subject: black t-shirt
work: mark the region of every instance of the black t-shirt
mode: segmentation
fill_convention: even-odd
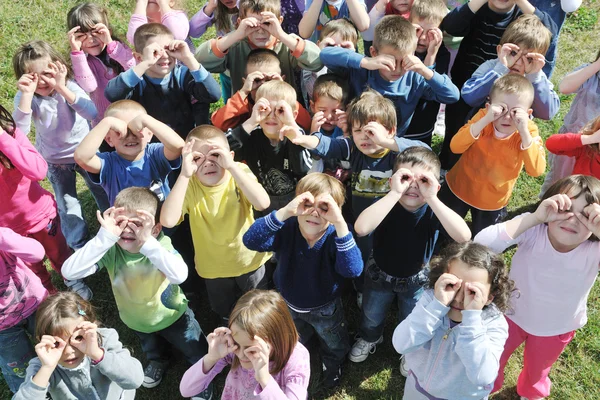
[[[431,259],[441,227],[440,223],[430,207],[426,204],[414,212],[408,212],[398,202],[374,232],[373,241],[373,256],[378,267],[387,274],[395,277],[404,278],[417,274],[422,268]]]

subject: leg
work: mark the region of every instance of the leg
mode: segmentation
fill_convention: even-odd
[[[162,337],[158,332],[150,333],[144,333],[136,331],[132,331],[137,335],[140,340],[140,344],[143,351],[148,361],[153,361],[162,364],[166,365],[168,362],[168,357],[164,348],[168,347],[168,343]]]
[[[28,335],[28,329],[29,321],[34,319],[33,315],[23,320],[16,325],[0,332],[0,368],[7,384],[11,392],[15,393],[24,381],[29,360],[36,356],[35,352]]]
[[[323,362],[327,369],[338,368],[343,362],[350,348],[348,331],[341,298],[337,298],[336,300],[310,313],[310,319],[309,323],[313,326],[320,342]]]
[[[394,290],[397,293],[398,309],[399,314],[398,323],[402,322],[412,311],[424,291],[423,285],[425,285],[428,279],[428,271],[422,269],[420,272],[409,278],[409,281],[403,284],[397,284]]]
[[[88,172],[86,171],[78,165],[76,165],[75,170],[80,174],[87,186],[95,200],[97,206],[100,211],[103,212],[110,207],[108,197],[106,193],[103,188],[99,185],[94,183],[89,176]]]
[[[385,281],[385,277],[371,259],[365,275],[365,282],[363,298],[363,303],[361,320],[359,330],[360,337],[365,341],[371,343],[377,342],[382,336],[384,327],[385,319],[388,309],[395,297],[391,283]]]
[[[288,307],[299,335],[299,340],[303,345],[307,346],[313,336],[315,332],[312,326],[302,317],[308,314],[306,313],[299,313],[293,310]]]
[[[219,74],[222,91],[223,100],[224,104],[226,104],[228,99],[231,97],[232,93],[232,89],[231,78],[227,75],[225,73],[221,73]]]
[[[263,290],[267,289],[268,279],[266,274],[266,270],[265,265],[261,265],[257,270],[249,272],[238,277],[234,277],[238,288],[241,292],[243,294],[253,289],[259,289]],[[236,296],[236,302],[239,297]]]
[[[551,382],[548,376],[553,365],[567,346],[575,336],[575,331],[564,334],[548,337],[542,337],[529,335],[525,344],[523,369],[520,374],[517,383],[517,393],[521,396],[531,399],[544,398],[549,396],[551,387]]]
[[[502,208],[503,209],[492,211],[485,211],[471,208],[472,224],[472,236],[474,237],[482,230],[492,225],[499,223],[507,216],[507,212],[506,207]]]
[[[233,278],[224,278],[206,279],[205,283],[210,304],[213,311],[220,316],[223,320],[227,321],[230,313],[237,300],[237,287],[236,278],[232,277]]]
[[[493,388],[492,393],[501,389],[504,381],[504,372],[506,364],[513,353],[527,338],[528,334],[508,318],[506,318],[509,328],[508,333],[509,335],[505,344],[504,349],[499,362],[499,372]]]
[[[170,326],[158,332],[157,333],[185,356],[186,360],[192,365],[201,359],[208,352],[208,345],[204,335],[198,322],[195,318],[193,311],[188,307],[184,314],[174,323]]]
[[[460,99],[455,103],[446,105],[446,118],[445,122],[446,126],[446,131],[440,154],[440,160],[442,164],[442,169],[447,170],[451,169],[461,156],[453,153],[450,149],[450,142],[455,135],[466,122],[466,118],[471,108],[464,100]]]

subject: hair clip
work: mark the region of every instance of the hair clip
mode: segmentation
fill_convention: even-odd
[[[77,303],[78,313],[81,316],[86,316],[86,312],[82,309],[79,303]]]
[[[30,51],[33,50],[33,46],[32,45],[28,43],[28,45],[27,43],[24,47],[24,50]]]

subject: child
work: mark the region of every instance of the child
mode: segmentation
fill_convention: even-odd
[[[288,140],[281,132],[285,126],[295,126],[299,132],[304,132],[295,122],[298,113],[295,89],[284,81],[273,80],[262,85],[256,93],[257,101],[254,105],[251,116],[243,124],[227,133],[230,147],[236,152],[236,160],[244,160],[270,196],[270,208],[266,213],[284,206],[294,197],[294,191],[297,183],[310,169],[312,165],[311,157],[308,151]]]
[[[463,242],[470,240],[470,231],[464,220],[439,200],[437,194],[440,187],[438,182],[440,163],[435,153],[425,147],[411,147],[398,154],[394,164],[394,173],[390,179],[390,191],[383,197],[360,214],[355,223],[356,235],[363,236],[373,233],[373,251],[366,265],[361,320],[358,333],[359,337],[348,357],[353,362],[362,362],[371,354],[375,352],[377,344],[382,343],[386,314],[392,302],[397,301],[399,310],[399,323],[408,317],[423,292],[422,286],[426,281],[426,269],[435,247],[440,230],[445,230],[454,241]],[[402,254],[402,262],[398,263],[397,254]]]
[[[125,71],[133,67],[136,63],[130,48],[112,37],[112,31],[110,27],[106,10],[94,3],[81,3],[70,9],[67,18],[68,37],[71,50],[70,54],[76,82],[89,94],[98,111],[97,117],[92,121],[92,126],[97,125],[103,117],[106,109],[110,103],[105,97],[104,92],[108,81]],[[102,150],[107,151],[108,147]]]
[[[349,19],[361,33],[369,28],[369,17],[364,0],[344,0],[340,1],[326,0],[306,0],[305,10],[302,19],[299,24],[299,36],[316,43],[319,38],[319,33],[329,21],[337,19]]]
[[[108,328],[101,328],[93,307],[86,301],[76,294],[62,292],[49,297],[39,306],[36,316],[35,336],[38,342],[34,348],[38,356],[30,361],[24,383],[20,387],[12,400],[45,400],[48,393],[55,399],[91,399],[98,398],[110,400],[134,399],[136,390],[142,384],[143,374],[141,365],[120,342],[116,330]]]
[[[295,86],[297,69],[301,68],[317,72],[322,66],[319,57],[319,49],[316,44],[306,41],[295,35],[286,33],[281,27],[282,18],[280,15],[281,8],[279,0],[241,0],[239,6],[238,28],[226,36],[201,43],[195,57],[211,72],[222,72],[228,69],[231,74],[232,94],[244,87],[242,78],[246,75],[248,55],[253,48],[266,48],[275,51],[280,61],[281,75],[290,85]]]
[[[127,187],[136,186],[150,188],[163,202],[170,191],[168,174],[182,165],[180,159],[184,141],[171,128],[147,114],[145,109],[139,104],[131,100],[120,100],[110,105],[106,111],[105,117],[84,139],[75,151],[75,159],[80,166],[90,173],[91,179],[105,189],[112,207],[118,194]],[[97,153],[98,147],[104,138],[116,151]],[[162,143],[148,143],[154,135]]]
[[[114,206],[105,211],[103,215],[98,211],[97,217],[101,227],[97,235],[65,262],[63,273],[66,277],[79,278],[91,275],[103,268],[107,269],[120,318],[126,326],[133,330],[140,340],[142,349],[149,362],[144,371],[143,386],[147,388],[156,387],[161,381],[168,362],[168,344],[178,349],[190,364],[195,364],[206,352],[208,346],[185,296],[178,285],[186,280],[188,269],[181,256],[173,249],[170,239],[161,232],[161,225],[157,222],[159,202],[158,197],[147,188],[130,187],[120,192],[115,201]]]
[[[243,87],[239,90],[227,101],[225,105],[214,112],[211,119],[213,124],[223,131],[234,128],[240,125],[251,116],[252,110],[256,100],[256,93],[262,84],[271,80],[283,80],[281,73],[280,61],[276,53],[272,50],[262,48],[252,49],[248,56],[246,71],[246,75],[243,79]],[[296,122],[306,130],[310,127],[311,119],[307,110],[299,103],[297,103],[298,111]]]
[[[268,253],[260,253],[248,250],[242,243],[242,235],[254,221],[252,209],[263,210],[269,206],[269,197],[245,164],[233,162],[233,153],[230,149],[224,133],[217,128],[207,125],[196,128],[189,133],[183,152],[182,171],[162,209],[161,223],[166,227],[172,227],[181,222],[184,214],[189,214],[191,231],[195,254],[196,271],[205,281],[211,309],[225,321],[239,297],[244,293],[255,288],[265,289],[269,278],[265,274],[265,263],[272,256]]]
[[[498,361],[508,335],[508,326],[502,314],[509,309],[509,299],[515,285],[508,277],[507,268],[501,255],[497,255],[483,245],[468,242],[448,246],[439,257],[432,260],[428,286],[412,313],[394,330],[392,342],[396,351],[404,355],[404,367],[407,374],[403,399],[414,400],[439,398],[470,399],[487,399],[498,372]]]
[[[190,29],[188,19],[186,13],[182,9],[181,0],[136,0],[135,8],[128,25],[127,38],[130,44],[135,45],[135,34],[140,26],[149,23],[159,23],[165,26],[172,34],[175,40],[183,41],[188,40],[188,34]],[[192,45],[190,41],[187,45]]]
[[[499,253],[516,244],[518,248],[512,259],[510,275],[521,294],[512,299],[514,311],[506,316],[509,335],[500,360],[499,374],[494,386],[494,391],[500,390],[503,383],[505,366],[512,353],[525,341],[523,369],[517,382],[517,393],[524,399],[540,399],[550,396],[551,381],[548,377],[552,366],[575,335],[575,331],[587,323],[586,303],[599,271],[600,251],[600,182],[597,178],[581,175],[575,175],[557,181],[544,195],[542,201],[534,213],[522,215],[504,223],[489,227],[474,239]]]
[[[415,54],[425,65],[433,69],[440,75],[447,74],[449,70],[450,54],[443,44],[443,35],[439,27],[448,10],[443,0],[415,0],[411,10],[410,21],[417,29],[417,46]],[[412,119],[405,135],[408,139],[419,140],[430,145],[440,107],[440,102],[421,99],[417,105]]]
[[[560,101],[550,82],[542,70],[545,63],[545,56],[552,35],[536,15],[522,15],[511,23],[505,31],[497,47],[498,58],[494,60],[489,60],[480,65],[469,80],[465,83],[461,91],[462,97],[466,103],[473,107],[479,108],[484,103],[495,80],[508,74],[515,74],[524,75],[532,84],[534,88],[534,98],[532,106],[534,117],[548,120],[554,118],[560,107]]]
[[[183,138],[194,126],[209,122],[209,105],[220,98],[220,89],[216,81],[196,60],[185,42],[175,39],[169,28],[157,23],[143,24],[135,33],[135,57],[138,62],[136,66],[122,73],[108,83],[105,92],[106,96],[111,102],[124,99],[131,99],[141,104],[151,116],[168,125]],[[184,65],[176,64],[176,59]]]
[[[376,26],[373,46],[369,49],[372,57],[367,57],[347,49],[332,47],[325,47],[321,53],[321,60],[333,73],[344,73],[349,79],[352,89],[352,95],[358,96],[366,87],[370,87],[393,101],[396,109],[397,121],[397,136],[403,136],[410,124],[415,107],[421,98],[447,103],[458,101],[459,91],[446,75],[441,75],[424,65],[422,61],[414,55],[417,45],[417,39],[415,35],[415,27],[409,22],[400,16],[387,16]]]
[[[325,387],[330,388],[340,384],[342,364],[350,347],[346,321],[344,315],[341,293],[345,278],[358,277],[362,271],[361,254],[343,217],[341,211],[345,196],[343,185],[334,178],[322,173],[312,173],[300,180],[296,188],[296,198],[284,207],[256,221],[244,235],[244,244],[251,249],[276,252],[278,264],[274,276],[275,285],[287,303],[299,333],[301,342],[306,345],[315,332],[319,340],[323,366]]]
[[[577,174],[589,175],[600,179],[600,152],[598,147],[600,142],[600,115],[587,124],[579,134],[572,133],[556,134],[547,139],[546,146],[550,153],[575,158],[575,164],[572,173]]]
[[[534,96],[534,89],[528,79],[518,74],[509,74],[495,81],[489,95],[490,100],[485,109],[480,110],[456,135],[451,141],[451,149],[454,153],[463,155],[458,162],[446,175],[446,182],[440,194],[440,199],[463,218],[470,209],[472,220],[472,233],[476,234],[487,226],[497,223],[506,213],[506,207],[517,179],[524,165],[527,174],[533,177],[539,176],[545,172],[545,150],[536,125],[529,117]]]
[[[11,392],[15,393],[24,381],[28,361],[35,355],[29,337],[34,335],[35,312],[39,305],[48,294],[41,282],[28,265],[41,262],[44,258],[44,247],[34,239],[19,235],[9,228],[0,227],[0,299],[0,357],[2,374]],[[8,134],[2,133],[0,137]]]
[[[445,18],[440,27],[441,30],[453,36],[463,37],[451,71],[452,81],[457,87],[461,88],[483,62],[494,58],[497,53],[496,49],[501,37],[509,24],[522,14],[535,14],[551,32],[554,36],[557,32],[556,25],[547,14],[534,7],[526,0],[474,0],[453,9]],[[452,153],[450,149],[450,143],[453,137],[465,123],[472,107],[461,99],[453,104],[449,104],[445,112],[446,118],[445,122],[446,130],[440,156],[443,170],[448,171],[458,160],[461,156]]]
[[[307,350],[298,340],[298,333],[282,296],[274,291],[252,290],[241,297],[237,302],[230,316],[227,327],[219,327],[207,337],[209,345],[208,353],[196,364],[186,371],[180,383],[181,396],[187,397],[206,387],[227,365],[231,365],[223,391],[222,400],[233,400],[258,397],[271,398],[287,398],[306,399],[310,373],[310,356]]]
[[[578,132],[590,121],[600,115],[600,51],[595,62],[581,65],[574,71],[564,77],[559,86],[559,91],[564,95],[577,93],[571,104],[570,110],[564,118],[563,124],[558,133],[574,132]],[[576,160],[572,157],[549,154],[549,160],[551,164],[550,170],[546,175],[544,183],[541,189],[541,195],[557,180],[572,174],[575,161]]]
[[[369,54],[367,52],[373,43],[375,26],[379,23],[384,16],[389,15],[399,15],[408,20],[410,19],[411,12],[414,0],[380,0],[375,2],[375,3],[369,11],[369,28],[363,32],[362,35],[364,43],[365,54]]]

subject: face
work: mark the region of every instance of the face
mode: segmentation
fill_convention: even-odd
[[[326,207],[326,205],[321,205],[316,207],[315,207],[312,213],[308,215],[299,216],[297,217],[299,225],[300,230],[303,237],[308,240],[313,240],[321,237],[329,226],[329,222],[320,216],[320,212],[328,210],[322,210],[318,207]],[[307,203],[305,207],[309,208],[313,206],[313,204]],[[314,201],[318,204],[319,200],[319,196],[318,195]]]
[[[262,27],[255,28],[248,36],[248,40],[255,46],[259,48],[266,48],[271,46],[274,39],[270,33]],[[248,13],[245,18],[251,17],[255,17],[260,23],[262,20],[262,16],[257,13]],[[283,17],[279,17],[280,23],[283,21]],[[238,23],[240,21],[238,18]]]
[[[276,104],[277,106],[278,101],[274,100],[269,100],[270,104],[271,111],[267,117],[262,121],[261,121],[260,125],[265,135],[271,140],[279,140],[279,132],[283,125],[278,115],[278,114],[283,113],[283,110],[277,110]],[[296,117],[299,111],[295,110],[293,112],[294,117]],[[296,106],[296,103],[292,107],[293,110]]]
[[[413,3],[413,0],[392,0],[392,7],[396,10],[401,13],[405,13],[410,11]]]
[[[462,285],[452,302],[449,305],[451,309],[448,314],[450,319],[456,322],[462,322],[462,314],[461,312],[464,308],[464,291],[465,283],[474,283],[476,282],[482,284],[484,288],[483,296],[489,300],[486,304],[490,304],[493,299],[490,295],[491,285],[489,281],[489,272],[485,269],[476,267],[472,267],[460,260],[457,259],[450,262],[448,266],[448,273],[454,275],[463,281]]]
[[[567,252],[572,250],[590,238],[591,232],[581,223],[577,217],[573,215],[568,220],[548,222],[548,235],[551,243],[556,250],[560,252]],[[572,201],[572,205],[569,211],[575,213],[582,213],[584,208],[588,205],[583,195],[581,195],[577,198],[573,199],[570,195]]]
[[[48,77],[52,77],[52,74],[50,73],[49,64],[53,61],[47,56],[29,62],[26,67],[26,72],[30,74],[36,74],[39,76],[44,75]],[[44,96],[48,96],[52,94],[53,90],[50,86],[45,83],[40,79],[38,79],[38,83],[35,92],[37,95]]]
[[[198,168],[195,175],[202,184],[206,186],[217,186],[223,183],[227,177],[224,169],[215,162],[206,159]],[[198,151],[206,156],[214,146],[224,149],[224,146],[222,141],[216,138],[213,138],[203,141],[196,140],[193,151]],[[233,157],[233,152],[231,152],[231,153]]]
[[[355,44],[348,40],[343,40],[339,33],[333,33],[328,36],[322,41],[317,42],[318,46],[322,49],[326,47],[340,47],[348,49],[355,51]],[[330,40],[324,40],[328,38]]]
[[[109,145],[115,148],[116,152],[125,159],[131,161],[137,160],[143,156],[145,148],[150,141],[153,135],[151,131],[147,128],[143,128],[141,132],[135,132],[135,133],[128,129],[127,135],[125,137],[121,137],[114,131],[109,131],[106,137],[106,140]],[[136,117],[143,113],[139,111],[117,111],[112,114],[112,116],[128,123]]]
[[[97,56],[101,54],[105,47],[104,43],[99,39],[92,34],[92,31],[90,31],[85,33],[81,32],[77,32],[75,36],[76,40],[80,40],[82,44],[81,49],[84,53],[89,54],[93,56]]]
[[[352,129],[352,135],[354,142],[358,148],[360,152],[368,156],[376,156],[382,153],[386,149],[374,143],[369,134],[363,129],[365,127],[355,124]],[[396,134],[394,130],[388,132],[388,137],[392,137]]]
[[[237,7],[237,0],[218,0],[229,9],[233,9],[233,8]]]
[[[493,11],[497,13],[506,13],[511,10],[514,6],[515,2],[514,0],[489,0],[488,3],[489,8]]]
[[[418,41],[417,44],[416,53],[425,53],[427,52],[430,41],[429,35],[429,31],[435,28],[439,28],[439,24],[435,24],[434,22],[428,20],[422,19],[412,19],[412,23],[420,26],[422,30],[419,32],[417,32],[417,37]]]
[[[64,319],[65,326],[67,334],[61,337],[66,343],[66,347],[65,347],[59,363],[62,367],[69,369],[73,369],[80,365],[84,358],[84,354],[73,346],[71,345],[70,340],[72,335],[75,331],[78,325],[85,320],[81,317],[77,318],[78,319],[68,318]]]
[[[525,75],[526,61],[532,62],[534,60],[530,57],[526,57],[528,53],[534,53],[538,51],[531,49],[526,49],[520,46],[521,50],[521,55],[517,60],[516,58],[518,54],[514,49],[507,58],[508,63],[510,64],[514,63],[510,69],[510,73],[521,75]],[[500,50],[501,46],[498,46],[498,51]]]
[[[334,131],[337,121],[337,116],[335,111],[338,109],[343,110],[344,108],[342,104],[338,101],[331,98],[325,96],[321,96],[313,102],[311,100],[311,108],[314,113],[321,111],[324,113],[324,117],[328,120],[322,125],[322,129],[328,132]]]
[[[531,114],[532,110],[530,109],[531,101],[528,97],[518,94],[511,94],[498,92],[493,95],[495,96],[491,100],[492,103],[505,104],[508,110],[504,115],[493,122],[494,128],[505,137],[515,132],[517,128],[515,123],[511,116],[511,111],[516,108],[521,108],[527,111]]]
[[[141,242],[134,231],[127,225],[121,234],[120,238],[117,243],[122,249],[130,253],[135,254],[139,253],[141,248],[144,244],[144,242]],[[129,221],[133,223],[138,227],[143,226],[136,212],[130,211],[125,210],[119,214],[125,216]],[[157,237],[160,232],[161,228],[160,224],[156,224],[152,230],[152,236]],[[150,212],[150,210],[146,210]]]
[[[418,209],[423,206],[426,202],[422,196],[418,186],[417,182],[413,181],[405,192],[400,199],[399,202],[404,208],[410,212],[416,211]],[[423,174],[427,172],[432,172],[431,170],[421,165],[401,164],[398,167],[398,169],[404,168],[410,170],[414,175],[418,175]]]
[[[232,333],[231,335],[235,343],[238,347],[234,354],[236,355],[240,362],[242,368],[249,370],[253,369],[252,363],[248,357],[243,352],[250,347],[258,345],[258,341],[250,337],[246,331],[241,328],[238,324],[234,322],[231,326],[230,329]]]
[[[156,63],[149,68],[146,73],[149,77],[156,78],[163,78],[175,68],[176,62],[175,58],[169,56],[164,49],[173,39],[173,37],[166,35],[161,35],[150,38],[147,42],[146,46],[153,43],[157,43],[162,50],[161,56]]]
[[[256,80],[253,84],[252,89],[250,93],[250,97],[254,100],[256,100],[255,96],[257,91],[263,83],[270,81],[274,75],[281,75],[281,69],[278,63],[272,62],[274,63],[269,63],[257,65],[248,64],[246,69],[247,73],[246,77],[247,76],[252,73],[258,71],[262,72],[265,78],[261,80]]]
[[[406,54],[403,53],[398,50],[393,48],[389,46],[382,46],[380,50],[376,50],[372,45],[370,49],[373,57],[380,55],[388,55],[394,57],[396,66],[395,70],[391,71],[383,70],[379,70],[379,73],[384,80],[391,82],[396,81],[402,77],[405,72],[402,68],[402,61]]]

